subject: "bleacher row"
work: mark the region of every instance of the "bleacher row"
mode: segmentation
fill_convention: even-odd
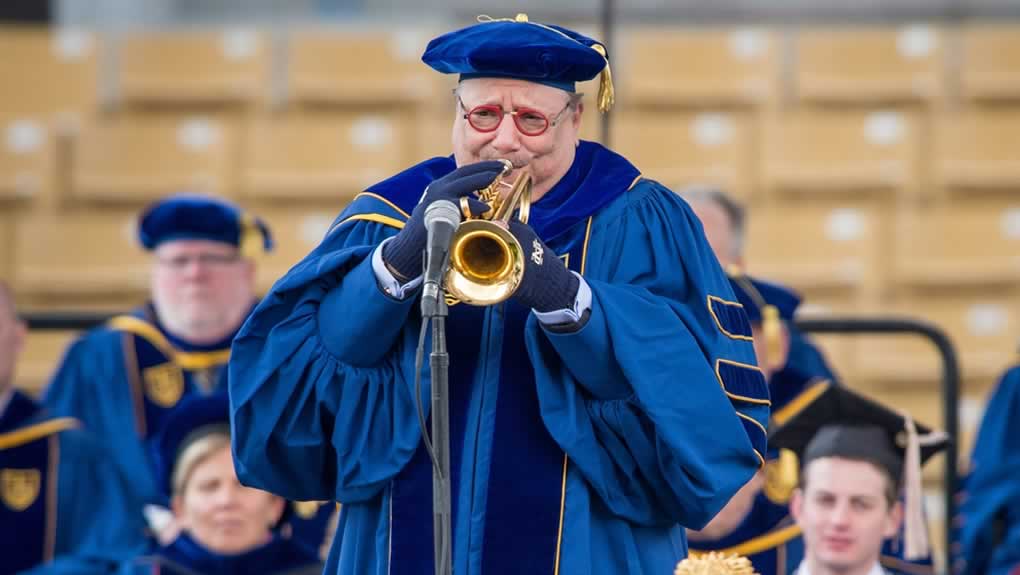
[[[969,399],[983,399],[994,376],[1015,357],[1020,319],[1020,25],[988,24],[870,28],[730,29],[622,27],[610,50],[618,98],[611,143],[650,176],[676,189],[695,181],[719,184],[750,204],[750,271],[790,283],[805,292],[813,310],[852,313],[893,312],[925,317],[947,328],[960,348]],[[0,28],[0,74],[9,84],[0,96],[0,274],[11,281],[24,308],[120,308],[143,297],[148,273],[145,257],[133,243],[133,218],[145,201],[183,189],[230,196],[271,221],[280,247],[260,265],[259,281],[263,289],[315,244],[338,211],[365,186],[426,156],[449,153],[452,80],[431,72],[418,60],[425,44],[438,29],[342,29],[152,31],[117,34]],[[910,338],[826,338],[825,344],[845,378],[917,413],[919,419],[939,423],[936,353]],[[70,333],[34,333],[21,374],[22,385],[37,389],[45,380]],[[599,139],[594,85],[584,87],[589,102],[582,136]]]

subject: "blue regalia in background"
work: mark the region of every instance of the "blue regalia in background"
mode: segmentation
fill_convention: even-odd
[[[80,422],[73,419],[50,416],[28,397],[15,391],[5,407],[0,406],[0,559],[0,574],[12,574],[47,563],[41,570],[51,573],[103,574],[115,562],[137,552],[144,544],[144,526],[140,516],[127,508],[128,501],[121,497],[127,486],[101,445],[80,429]]]
[[[1016,480],[1020,472],[1020,364],[1008,370],[1001,378],[989,399],[970,461],[971,469],[963,484],[958,515],[954,520],[956,544],[953,555],[953,572],[968,575],[974,574],[1003,575],[1014,573],[1020,564],[1020,481]]]
[[[169,330],[153,304],[149,303],[127,314],[115,317],[104,325],[85,334],[71,345],[45,394],[44,402],[53,413],[77,418],[98,438],[109,446],[121,471],[129,480],[129,488],[124,495],[135,502],[130,508],[140,511],[146,503],[166,506],[167,502],[156,485],[150,455],[153,441],[181,401],[190,396],[223,390],[233,331],[218,341],[199,345],[176,336]],[[204,240],[236,247],[239,257],[253,257],[272,248],[272,239],[265,223],[221,199],[181,193],[156,202],[141,214],[139,224],[139,243],[150,252],[166,243],[181,240]],[[323,538],[331,507],[326,506],[309,515],[292,514],[296,535],[307,538],[310,545],[317,547]]]

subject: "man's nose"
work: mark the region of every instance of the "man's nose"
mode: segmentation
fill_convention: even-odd
[[[198,257],[187,259],[181,271],[184,276],[192,279],[202,277],[207,273],[208,264]]]
[[[495,137],[492,141],[492,146],[500,151],[512,151],[517,150],[520,146],[520,134],[515,124],[513,116],[507,114],[497,128]]]
[[[847,503],[840,503],[835,506],[831,515],[831,523],[835,526],[844,526],[849,525],[851,513],[850,505]]]

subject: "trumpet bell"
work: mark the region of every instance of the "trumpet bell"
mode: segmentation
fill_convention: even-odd
[[[508,299],[519,286],[524,273],[524,255],[520,244],[510,232],[496,223],[483,220],[469,220],[462,223],[451,242],[450,267],[446,277],[446,290],[460,301],[473,305],[491,305]]]
[[[530,207],[531,176],[523,172],[511,187],[510,193],[503,199],[498,191],[499,178],[486,188],[478,191],[476,195],[490,206],[491,219],[469,219],[462,222],[452,238],[450,248],[450,262],[444,279],[446,291],[458,300],[472,305],[485,306],[499,303],[510,297],[517,289],[522,281],[525,268],[524,252],[519,242],[509,231],[509,224],[515,210],[519,209],[518,218],[525,224]],[[508,175],[514,166],[504,159],[505,168],[502,176]]]

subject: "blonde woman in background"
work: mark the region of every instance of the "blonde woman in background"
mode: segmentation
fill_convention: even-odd
[[[173,541],[127,563],[120,572],[126,574],[146,573],[203,575],[240,574],[263,575],[319,573],[323,570],[316,551],[280,534],[275,528],[280,523],[286,508],[286,501],[278,496],[241,485],[237,478],[231,454],[227,399],[225,395],[192,397],[182,402],[156,443],[156,458],[161,486],[169,492],[172,511],[180,532]]]

